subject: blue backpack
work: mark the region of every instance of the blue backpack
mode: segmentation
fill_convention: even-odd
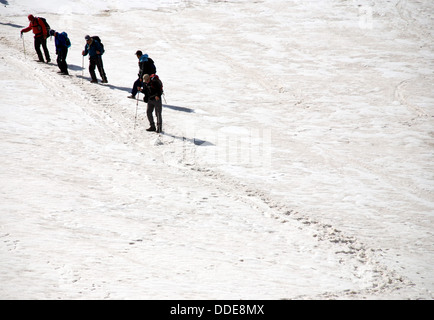
[[[65,38],[66,44],[68,49],[69,48],[71,47],[71,42],[66,32],[62,32],[61,35],[63,35]]]
[[[98,36],[92,36],[92,39],[97,41],[97,43],[98,41],[100,45],[102,50],[101,53],[101,55],[104,54],[105,50],[104,48],[104,44],[101,41],[100,37]]]

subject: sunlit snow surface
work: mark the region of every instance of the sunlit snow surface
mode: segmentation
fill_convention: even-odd
[[[433,161],[434,72],[433,36],[434,4],[430,1],[207,1],[17,1],[7,0],[0,6],[0,162],[0,299],[433,299],[434,232]],[[165,90],[163,113],[164,134],[147,133],[146,104],[126,98],[136,77],[138,48],[154,59]],[[37,64],[31,32],[20,38],[20,30],[28,25],[27,14],[45,17],[53,29],[67,32],[72,42],[68,57],[70,77],[59,75],[56,64]],[[109,83],[103,86],[89,83],[88,59],[81,56],[87,34],[100,36],[106,49],[103,59]],[[55,63],[54,40],[48,40],[51,57]]]

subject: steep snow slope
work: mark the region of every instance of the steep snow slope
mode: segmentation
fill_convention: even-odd
[[[55,30],[67,31],[73,44],[69,54],[71,77],[56,75],[56,66],[35,64],[30,33],[24,36],[25,54],[18,30],[27,23],[26,3],[11,2],[1,11],[1,102],[2,170],[1,261],[1,296],[5,298],[227,298],[260,299],[311,298],[432,298],[433,233],[432,132],[433,116],[432,3],[395,2],[377,3],[299,1],[223,2],[187,1],[167,2],[152,6],[148,1],[138,10],[135,2],[118,9],[113,2],[64,2],[59,8],[44,0],[31,13],[44,15]],[[126,98],[137,71],[136,49],[144,50],[155,60],[167,94],[164,108],[165,136],[146,133],[147,122],[143,103],[138,104],[138,128],[134,129],[136,102]],[[103,86],[88,83],[87,61],[80,56],[86,34],[99,34],[108,48],[103,58],[110,84]]]

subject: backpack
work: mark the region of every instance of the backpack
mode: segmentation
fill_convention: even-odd
[[[38,17],[37,20],[39,25],[40,25],[39,22],[40,19],[44,24],[47,31],[47,35],[49,35],[51,28],[49,24],[48,23],[45,18],[41,17]]]
[[[164,94],[163,85],[163,84],[158,75],[154,74],[153,74],[151,75],[150,76],[150,81],[152,81],[156,80],[161,84],[161,88],[162,94]]]
[[[95,39],[98,43],[99,42],[100,45],[102,50],[101,52],[101,56],[105,51],[104,46],[99,37],[100,36],[93,36],[91,37],[94,41]]]
[[[61,35],[63,35],[65,38],[66,44],[68,49],[69,48],[71,47],[71,42],[66,32],[62,32]]]

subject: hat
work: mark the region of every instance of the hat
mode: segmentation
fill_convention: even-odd
[[[135,54],[141,56],[143,54],[141,50],[137,50]]]
[[[85,38],[85,40],[89,40],[92,38],[88,35],[86,35]]]
[[[28,14],[28,20],[31,21],[35,18],[34,17],[31,13],[29,16]]]
[[[51,35],[49,36],[54,36],[56,32],[55,30],[51,29],[49,33]]]

